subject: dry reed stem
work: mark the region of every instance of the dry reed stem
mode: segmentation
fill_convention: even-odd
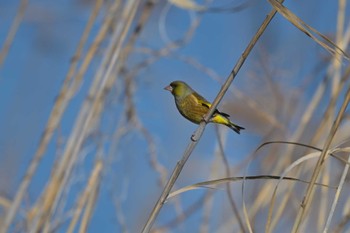
[[[0,206],[4,207],[5,210],[9,209],[11,206],[11,201],[5,197],[1,196],[0,197]]]
[[[255,201],[249,209],[249,215],[245,203],[246,203],[245,199],[246,195],[245,180],[250,177],[246,176],[242,184],[243,207],[243,211],[249,231],[253,233],[250,221],[248,216],[254,216],[265,206],[270,205],[269,210],[270,208],[267,223],[265,226],[266,232],[270,232],[276,226],[278,220],[282,214],[285,207],[284,203],[286,203],[290,199],[291,191],[290,187],[294,187],[294,184],[288,185],[287,189],[288,189],[282,197],[283,199],[279,202],[281,203],[275,215],[275,217],[272,221],[272,216],[273,202],[271,205],[271,201],[269,201],[270,194],[273,189],[273,184],[268,183],[263,186],[261,190],[256,190],[259,194]],[[258,151],[267,145],[279,143],[278,144],[296,145],[311,148],[315,150],[321,151],[321,149],[303,144],[299,143],[283,141],[269,141],[261,144],[250,157],[247,163],[246,168],[246,172],[250,165],[256,156]],[[272,199],[274,202],[275,198]],[[333,157],[335,155],[331,154]],[[288,198],[285,197],[288,196]]]
[[[344,86],[347,77],[346,73],[350,70],[349,66],[344,75],[341,79],[340,76],[341,68],[340,64],[341,56],[337,54],[333,61],[332,65],[330,68],[332,75],[333,79],[332,86],[332,93],[330,102],[326,110],[325,115],[322,119],[322,122],[315,135],[311,141],[312,142],[318,141],[318,139],[322,134],[322,130],[328,125],[327,120],[330,124],[332,119],[331,115],[335,108],[336,101],[339,97],[341,90]],[[344,2],[341,4],[342,0],[340,0],[340,7],[338,15],[338,24],[337,29],[338,27],[337,34],[337,40],[340,48],[345,48],[345,45],[342,41],[342,36],[343,26],[340,25],[344,23],[344,9]],[[308,189],[306,198],[312,196],[312,188]],[[294,230],[297,230],[301,220],[297,219],[299,223],[296,222],[294,226]],[[300,210],[298,214],[298,218],[303,215],[304,210]]]
[[[77,63],[81,55],[82,49],[87,39],[86,37],[82,37],[79,43],[78,48],[74,56],[75,59],[73,60],[69,71],[66,77],[62,88],[56,100],[53,108],[50,115],[46,128],[41,137],[38,148],[33,158],[17,191],[10,209],[6,214],[4,225],[0,231],[1,233],[5,233],[11,224],[20,205],[27,189],[38,166],[46,150],[48,144],[52,137],[54,131],[57,127],[67,104],[68,98],[67,100],[68,85],[74,72]],[[96,18],[98,10],[99,11],[102,0],[98,0],[88,22],[83,35],[88,35],[91,30],[93,23]]]
[[[332,97],[337,96],[338,90],[343,88],[340,86],[341,78],[341,70],[342,56],[338,53],[334,55],[332,63],[330,67],[332,80],[331,78],[332,85],[331,88],[331,100],[335,98]],[[339,47],[339,48],[344,49],[343,42],[343,37],[345,13],[345,0],[339,0],[339,4],[337,18],[336,43]],[[318,232],[321,232],[324,227],[325,229],[324,222],[326,222],[327,204],[329,201],[330,195],[326,195],[328,190],[321,190],[321,194],[319,194],[323,196],[323,201],[319,204],[318,219],[319,219],[317,227],[318,227]],[[328,183],[330,179],[330,169],[329,164],[325,164],[322,177],[322,181]],[[326,123],[327,126],[331,124],[331,119],[334,119],[333,115]],[[331,108],[331,112],[334,114],[335,104]],[[335,199],[332,206],[335,206]],[[346,164],[345,169],[348,168]],[[331,220],[327,220],[328,223]]]
[[[340,90],[343,88],[344,84],[342,82],[346,79],[341,77],[341,73],[342,69],[341,64],[342,58],[340,55],[336,54],[333,60],[332,68],[333,72],[332,92],[331,99],[338,99]],[[345,39],[343,33],[344,35],[345,18],[346,0],[339,0],[338,14],[336,36],[336,42],[339,47],[343,49],[346,49],[348,43]],[[340,194],[343,186],[345,178],[348,172],[349,166],[350,165],[346,164],[343,171],[342,176],[340,180],[338,188],[336,192],[335,197],[332,203],[332,205],[327,218],[326,225],[322,224],[323,230],[324,233],[328,231],[330,224],[334,214],[335,208],[339,199]],[[323,205],[326,209],[326,204],[324,201]],[[348,70],[350,70],[350,66],[348,66]],[[322,223],[326,222],[323,219]],[[349,156],[348,162],[350,158]],[[335,107],[331,108],[334,109]],[[346,76],[346,70],[345,73]],[[326,211],[323,212],[326,213]],[[331,106],[333,105],[328,105]]]
[[[269,198],[274,185],[271,183],[267,183],[267,184],[263,186],[261,190],[257,191],[260,193],[252,205],[249,210],[249,215],[252,216],[256,215],[259,211],[261,209],[264,207],[269,205],[270,203]],[[289,200],[292,193],[292,189],[294,188],[295,184],[296,183],[293,183],[287,186],[284,194],[276,212],[273,219],[271,224],[268,228],[272,230],[278,222],[278,220],[282,215],[286,206],[284,203],[288,203],[287,201]],[[275,164],[272,172],[280,171],[282,168],[283,170],[286,163],[286,160],[289,160],[292,151],[292,147],[288,145],[287,148],[286,152],[284,152],[283,156],[285,159],[285,160],[277,160],[279,161]],[[298,176],[298,172],[297,172],[293,175]],[[300,126],[297,127],[300,128]]]
[[[309,123],[312,118],[313,114],[315,111],[320,102],[322,97],[325,90],[325,84],[321,83],[318,88],[315,95],[314,96],[310,102],[309,106],[305,108],[306,110],[303,115],[298,125],[297,123],[297,128],[294,132],[293,136],[292,137],[292,141],[299,141],[299,139],[303,134],[304,129],[305,129],[307,124]],[[266,204],[266,198],[269,192],[270,186],[266,185],[260,193],[259,191],[259,196],[262,198],[257,199],[256,202],[255,211],[252,212],[254,212],[258,211],[261,207],[261,206],[262,205],[258,204],[261,200],[262,201]],[[278,222],[276,220],[280,218],[279,214],[280,215],[284,213],[283,209],[286,207],[283,205],[279,205],[279,207],[275,220],[273,224]],[[290,184],[289,189],[290,191],[285,193],[287,194],[282,197],[284,198],[281,203],[286,203],[289,198],[289,196],[292,192],[291,191],[294,184]],[[285,160],[279,160],[278,164],[275,165],[275,169],[278,168],[282,168],[286,162]],[[289,158],[292,151],[290,146],[288,146],[284,157],[285,157]],[[262,196],[266,195],[265,198]]]
[[[71,222],[68,228],[67,233],[73,233],[76,226],[80,217],[84,207],[88,200],[91,194],[99,185],[100,180],[101,172],[103,169],[103,162],[100,160],[96,162],[92,171],[89,179],[85,188],[81,194],[80,197],[77,202]]]
[[[209,228],[210,218],[212,214],[212,211],[214,202],[214,198],[213,193],[215,191],[209,189],[206,194],[205,197],[203,207],[203,213],[199,231],[201,233],[207,233],[209,232]],[[222,160],[221,156],[219,143],[216,143],[215,149],[214,150],[214,154],[217,155],[213,158],[220,157],[209,164],[211,164],[210,173],[207,179],[211,179],[211,177],[216,177],[221,174],[220,164],[219,163],[219,159]],[[213,70],[213,74],[216,75],[214,71]]]
[[[345,232],[344,229],[346,225],[346,223],[347,225],[350,219],[350,212],[346,212],[348,213],[345,213],[343,217],[336,226],[334,230],[331,232],[336,233],[340,233]],[[348,207],[348,203],[343,207]]]
[[[89,222],[90,222],[94,208],[97,198],[99,190],[100,178],[100,176],[99,175],[93,187],[89,196],[85,210],[83,215],[82,218],[80,226],[79,233],[83,233],[87,232]]]
[[[345,19],[345,10],[346,0],[339,0],[338,2],[339,4],[337,18],[336,42],[341,49],[345,49],[343,42],[343,38]],[[332,84],[331,95],[333,96],[335,95],[338,88],[339,88],[339,84],[341,75],[341,68],[342,58],[339,54],[335,54],[333,58],[332,65],[331,64],[332,74]]]
[[[317,43],[322,47],[324,48],[333,55],[338,54],[342,56],[347,59],[349,59],[349,55],[345,53],[345,52],[329,39],[325,36],[301,20],[280,2],[276,0],[268,0],[269,3],[284,17],[289,21],[296,27],[310,37]],[[315,32],[316,36],[312,34]]]
[[[255,200],[252,206],[249,210],[249,215],[254,216],[261,209],[265,206],[269,205],[268,197],[270,196],[270,191],[272,187],[272,183],[268,183],[262,187],[262,190],[258,190],[259,194]],[[278,209],[275,214],[272,222],[270,226],[269,225],[269,230],[271,230],[275,227],[279,220],[279,219],[285,211],[286,205],[290,203],[289,201],[291,192],[295,184],[294,183],[285,188],[287,189],[282,191],[286,194],[282,195],[282,199],[278,205]],[[283,169],[285,165],[289,163],[290,157],[292,147],[288,145],[287,147],[287,151],[283,153],[283,159],[277,160],[277,163],[273,163],[273,167],[270,168],[273,169],[269,172],[278,172]],[[267,75],[267,79],[271,87],[271,91],[275,93],[275,100],[283,100],[283,96],[278,87],[271,78],[272,74]],[[305,120],[304,124],[298,124],[297,129],[292,137],[292,138],[297,137],[296,133],[301,135],[300,129],[304,130],[307,120]],[[264,71],[268,74],[270,73],[265,64],[267,55],[263,54],[265,55],[263,61],[262,60]],[[310,112],[308,114],[304,114],[304,117],[307,116],[307,119],[310,120],[312,115]],[[276,116],[280,109],[284,106],[276,107]],[[271,150],[272,153],[276,151]],[[298,140],[292,140],[295,141],[300,141]],[[312,107],[311,112],[313,111]]]
[[[229,183],[227,183],[226,186],[226,190],[230,205],[239,225],[241,231],[239,232],[246,232],[241,216],[237,207],[237,205],[234,200],[231,187]],[[219,154],[222,159],[224,166],[225,172],[225,176],[227,177],[231,177],[230,169],[228,160],[227,160],[224,149],[224,145],[226,141],[223,140],[217,125],[216,124],[215,130],[217,135],[219,148]]]
[[[80,67],[80,68],[76,74],[75,80],[73,81],[72,85],[69,90],[69,94],[68,97],[71,98],[80,86],[83,78],[87,70],[91,63],[91,62],[97,53],[99,48],[100,48],[101,44],[106,38],[110,29],[113,25],[114,21],[114,14],[118,13],[119,8],[120,4],[118,0],[116,0],[114,4],[110,7],[108,13],[107,11],[105,19],[102,24],[100,29],[93,42],[89,48],[87,53],[84,58]],[[72,72],[71,75],[73,76],[76,72]],[[75,57],[72,58],[75,59]]]
[[[125,65],[126,61],[133,49],[136,41],[143,29],[148,20],[157,1],[158,0],[147,0],[143,7],[141,11],[141,15],[133,31],[124,48],[120,57],[120,61],[116,64],[115,71],[117,74],[121,74],[124,68],[125,70]],[[112,87],[114,82],[113,79],[109,79],[111,80],[106,84],[106,88],[105,92],[108,93],[108,92],[111,88]],[[130,77],[134,77],[134,75],[130,75]]]
[[[283,180],[295,181],[306,184],[308,184],[311,182],[297,178],[286,176],[286,174],[292,170],[295,166],[300,164],[308,160],[319,157],[320,152],[314,152],[303,157],[292,163],[286,170],[281,176],[267,175],[245,176],[232,177],[228,177],[205,181],[186,186],[174,191],[170,193],[167,200],[186,192],[194,190],[209,188],[213,188],[210,186],[214,186],[227,183],[234,182],[242,181],[246,182],[248,180],[278,180],[278,182],[285,181]],[[323,187],[336,189],[336,187],[325,184],[319,183],[315,183],[318,185]],[[274,185],[274,190],[281,189],[279,186]]]
[[[323,230],[323,233],[327,233],[329,230],[332,218],[333,218],[336,206],[339,200],[340,195],[345,182],[346,177],[348,174],[349,169],[349,165],[347,163],[345,166],[338,185],[334,199],[332,203],[332,205],[328,215],[326,223]],[[348,162],[350,162],[350,156],[348,156]]]
[[[345,99],[338,113],[334,123],[333,124],[330,132],[327,137],[326,141],[324,144],[323,150],[313,172],[310,183],[308,186],[305,196],[302,202],[296,218],[295,224],[294,224],[292,232],[294,233],[298,232],[298,230],[301,224],[304,219],[305,215],[311,204],[312,199],[314,192],[314,185],[316,181],[321,170],[323,164],[327,155],[328,155],[328,150],[333,139],[336,133],[342,119],[345,111],[350,100],[350,86],[347,91]]]
[[[279,203],[279,207],[275,213],[275,215],[276,217],[272,219],[271,224],[269,227],[269,230],[266,230],[266,232],[272,232],[272,230],[276,227],[279,222],[280,218],[286,209],[286,208],[290,202],[290,197],[286,198],[283,198]],[[290,193],[291,191],[291,189],[286,189],[284,193]],[[266,225],[268,225],[267,223]]]
[[[342,76],[343,77],[338,77],[341,73],[341,67],[340,65],[341,57],[333,59],[332,63],[327,72],[329,77],[333,77],[337,80],[339,79],[340,81],[333,81],[332,84],[338,86],[332,86],[332,90],[331,97],[330,101],[322,118],[322,120],[318,127],[316,132],[311,140],[311,144],[315,144],[323,135],[324,128],[330,126],[331,122],[334,117],[334,113],[336,102],[339,98],[344,87],[346,82],[350,75],[350,69],[349,65]],[[344,49],[348,46],[350,37],[350,25],[349,27],[349,38],[337,38],[340,48]],[[341,21],[344,17],[339,17]],[[342,30],[342,26],[337,26],[340,27]],[[342,10],[339,11],[342,12]]]
[[[57,205],[59,199],[63,188],[68,179],[76,159],[82,143],[84,139],[87,135],[91,126],[92,121],[97,118],[95,114],[102,102],[103,92],[107,79],[116,77],[110,75],[114,67],[121,50],[122,43],[125,38],[133,17],[136,11],[137,7],[133,1],[129,1],[126,5],[125,10],[121,16],[122,17],[114,32],[109,46],[106,50],[107,54],[103,60],[89,91],[88,96],[83,105],[75,122],[75,126],[68,140],[61,162],[56,169],[45,195],[44,201],[48,205],[42,205],[44,211],[40,213],[41,222],[48,221],[54,210]],[[119,1],[116,1],[113,5],[111,9],[118,9]],[[54,188],[58,189],[56,192]]]
[[[348,66],[345,71],[343,75],[339,84],[339,86],[336,90],[336,92],[332,96],[328,104],[324,113],[321,121],[318,128],[317,128],[315,133],[310,141],[311,141],[310,145],[316,144],[316,142],[320,141],[320,139],[323,135],[323,133],[328,123],[329,124],[330,124],[332,115],[337,101],[342,93],[341,91],[342,91],[345,86],[346,82],[350,76],[350,66]]]
[[[318,158],[320,157],[320,152],[313,152],[311,153],[306,155],[298,159],[291,164],[285,169],[280,177],[281,177],[278,182],[275,186],[273,194],[271,200],[271,205],[270,203],[268,218],[266,226],[266,232],[271,232],[274,226],[273,226],[271,222],[273,211],[273,210],[277,196],[277,190],[284,177],[294,169],[298,167],[301,164],[311,159]],[[286,199],[284,198],[282,202],[283,203],[288,199]]]
[[[321,100],[326,89],[326,84],[322,81],[317,88],[311,100],[307,106],[298,124],[297,123],[297,128],[292,135],[290,140],[295,142],[300,141],[301,136],[303,136],[304,131],[312,119],[312,117],[316,110],[318,105],[321,103]],[[286,206],[284,205],[278,205],[278,208],[275,215],[274,214],[274,219],[271,224],[271,231],[275,227],[283,213]],[[290,199],[295,184],[291,184],[288,188],[283,196],[281,203],[286,203],[286,201]],[[284,155],[288,160],[291,156],[294,148],[290,145],[288,145]],[[280,160],[275,166],[276,169],[282,169],[287,161],[284,160]],[[272,187],[263,187],[266,191],[265,194],[268,195],[267,191]],[[296,171],[295,175],[298,176],[300,172]]]
[[[312,116],[320,102],[324,92],[325,92],[326,85],[323,82],[318,88],[314,95],[312,100],[307,107],[302,117],[300,124],[298,124],[298,128],[297,129],[294,133],[291,139],[291,141],[299,141],[299,139],[302,135],[306,125],[310,122]],[[285,17],[301,30],[305,32],[304,30],[300,29],[297,25],[303,24],[308,27],[310,27],[307,25],[299,19],[286,8],[275,0],[269,0],[270,4],[278,10]],[[291,146],[287,148],[286,157],[287,155],[288,158],[292,151],[291,150]],[[283,164],[287,161],[281,160],[280,161],[277,166],[281,168],[282,166],[282,162]],[[340,48],[336,47],[337,48],[341,51],[342,51]],[[335,53],[338,54],[340,57],[340,53]],[[317,32],[317,34],[321,34],[319,33]]]
[[[20,25],[24,17],[24,15],[28,5],[28,0],[21,0],[21,2],[19,8],[10,28],[10,29],[5,40],[2,48],[0,52],[0,67],[1,67],[5,60],[9,50],[17,32]]]
[[[293,136],[291,137],[291,141],[299,141],[299,139],[303,134],[305,127],[310,121],[312,116],[315,111],[317,106],[321,103],[321,98],[322,98],[325,91],[326,86],[324,82],[322,82],[318,87],[312,99],[307,107],[305,108],[306,110],[303,115],[299,124],[297,130],[295,130]],[[292,151],[290,146],[288,146],[287,149],[286,155],[288,158]],[[285,162],[284,160],[280,160],[279,165],[278,163],[277,167],[281,167]],[[290,194],[284,195],[284,199],[288,199],[291,192],[286,192]],[[281,211],[284,206],[280,204],[279,208],[282,209],[277,212],[282,213],[284,213]],[[325,124],[320,124],[321,128]],[[292,186],[291,184],[290,189],[291,191],[293,184]],[[275,217],[279,218],[278,216]]]

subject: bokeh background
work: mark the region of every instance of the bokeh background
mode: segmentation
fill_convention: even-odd
[[[190,137],[197,127],[178,114],[172,95],[162,89],[173,80],[184,80],[209,100],[214,100],[222,85],[258,28],[272,8],[268,1],[246,0],[196,1],[70,0],[52,1],[42,0],[0,0],[0,224],[4,232],[140,232],[161,192],[168,177],[190,142]],[[342,55],[330,53],[283,17],[278,12],[252,51],[220,104],[219,109],[230,114],[232,121],[247,128],[239,136],[226,127],[209,124],[176,183],[173,190],[202,181],[244,175],[280,175],[293,161],[316,151],[283,143],[268,145],[255,152],[262,143],[270,141],[293,141],[322,148],[349,87],[349,63]],[[183,193],[170,199],[161,210],[152,231],[157,232],[248,232],[242,202],[244,197],[253,232],[265,232],[273,189],[277,182],[273,180],[247,180],[243,194],[241,181],[222,184]],[[307,1],[296,0],[283,3],[298,17],[334,42],[345,52],[349,52],[350,28],[350,7],[347,1],[311,0]],[[279,188],[272,217],[272,232],[290,232],[308,184],[283,180]],[[301,232],[322,232],[335,195],[334,188],[317,187],[312,206],[302,226]],[[349,185],[346,180],[330,225],[330,232],[346,232],[349,228],[350,213],[347,197]],[[331,186],[337,186],[345,164],[331,157],[325,164],[318,181]],[[332,144],[345,159],[349,135],[349,117],[346,111]],[[317,159],[313,158],[295,167],[288,175],[309,181]]]

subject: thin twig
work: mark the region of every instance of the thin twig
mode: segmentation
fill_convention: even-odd
[[[74,230],[77,224],[84,207],[85,206],[90,195],[94,192],[95,188],[99,186],[101,172],[103,168],[103,162],[101,161],[97,161],[94,166],[93,171],[92,169],[91,174],[86,186],[79,199],[77,202],[77,205],[74,211],[72,220],[71,220],[67,233],[71,233],[75,231]]]
[[[2,65],[7,55],[15,36],[24,16],[26,10],[28,5],[28,0],[21,0],[21,2],[18,10],[14,20],[12,24],[9,32],[6,38],[2,48],[0,52],[0,66]]]
[[[230,203],[230,205],[237,220],[238,221],[241,232],[246,232],[243,222],[236,204],[233,198],[233,196],[231,186],[228,182],[226,185],[228,198]],[[222,158],[224,164],[225,172],[225,176],[227,177],[231,177],[229,165],[229,163],[225,155],[223,141],[219,131],[218,126],[216,126],[215,129],[216,133],[217,133],[219,149],[219,153]]]

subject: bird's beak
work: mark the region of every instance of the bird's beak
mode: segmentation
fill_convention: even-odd
[[[165,87],[164,86],[164,90],[166,90],[172,92],[173,88],[169,85]]]

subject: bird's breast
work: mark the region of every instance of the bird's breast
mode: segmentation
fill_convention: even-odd
[[[203,118],[203,116],[207,113],[208,109],[208,108],[200,104],[197,100],[195,96],[191,95],[190,95],[186,97],[185,98],[176,100],[176,104],[179,111],[185,118],[197,124],[199,124]]]

